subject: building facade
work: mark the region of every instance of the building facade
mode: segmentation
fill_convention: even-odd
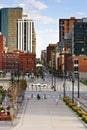
[[[3,66],[2,70],[4,71],[2,72],[9,73],[10,73],[14,75],[15,76],[19,75],[17,74],[21,75],[25,75],[27,73],[31,74],[29,73],[35,73],[36,71],[36,55],[34,54],[21,52],[21,51],[16,50],[16,51],[5,53],[4,53],[2,62]]]
[[[3,64],[2,63],[2,59],[4,58],[2,58],[5,51],[6,39],[1,33],[0,36],[0,72],[2,72]]]
[[[58,46],[60,49],[60,61],[59,59],[60,63],[59,63],[61,67],[58,69],[62,69],[60,71],[64,73],[65,73],[66,69],[65,71],[66,65],[66,55],[71,54],[72,46],[72,36],[73,24],[76,22],[80,22],[81,20],[82,19],[77,19],[74,17],[70,17],[70,19],[59,19],[59,41]]]
[[[49,47],[48,45],[46,52],[47,50],[47,66],[50,67],[51,67],[51,55],[52,51],[55,51],[56,49],[56,44],[49,44]]]
[[[17,19],[22,19],[22,14],[23,16],[22,12],[23,14],[23,9],[19,7],[15,8],[4,8],[0,9],[0,32],[2,32],[2,33],[6,38],[6,46],[8,47],[8,51],[10,52],[17,49]]]
[[[74,17],[70,17],[70,19],[59,19],[59,42],[63,42],[63,41],[65,38],[65,34],[67,34],[71,32],[72,32],[73,27],[73,23],[76,22],[80,22],[81,20],[82,19],[77,19]]]
[[[32,53],[36,54],[36,38],[34,26],[34,21],[28,18],[27,15],[24,15],[22,19],[18,19],[17,22],[17,49],[21,51]]]
[[[46,65],[46,59],[47,55],[46,54],[46,50],[42,50],[41,53],[41,58],[42,64]]]
[[[77,23],[79,22],[76,22],[74,24],[72,36],[72,55],[75,56],[87,56],[87,22],[82,22],[84,21]]]

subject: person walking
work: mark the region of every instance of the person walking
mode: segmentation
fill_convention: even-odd
[[[55,100],[57,106],[58,102],[58,99],[57,98]]]
[[[59,96],[55,99],[56,102],[56,106],[58,104],[59,100]]]
[[[77,105],[80,109],[80,104],[81,103],[77,102]]]

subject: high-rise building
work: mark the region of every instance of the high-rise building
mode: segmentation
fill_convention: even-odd
[[[76,19],[75,17],[71,17],[68,19],[59,19],[59,41],[58,46],[60,50],[60,55],[61,53],[60,58],[61,59],[59,64],[60,64],[61,67],[59,67],[64,69],[60,70],[64,73],[67,73],[65,72],[66,70],[66,58],[67,54],[71,54],[72,46],[72,35],[73,25],[75,22],[79,22],[82,20],[80,19]]]
[[[8,51],[10,52],[17,49],[17,19],[22,19],[22,15],[23,9],[20,7],[16,7],[18,8],[4,8],[0,9],[0,32],[2,32],[2,33],[6,38],[6,46],[8,47]]]
[[[8,51],[11,51],[16,49],[17,47],[17,19],[20,18],[21,20],[22,16],[22,13],[23,9],[19,7],[15,8],[2,8],[0,11],[1,16],[0,14],[1,18],[0,16],[0,29],[2,30],[0,30],[2,33],[6,38],[6,46],[8,47]]]
[[[18,50],[31,53],[36,54],[36,36],[34,26],[34,21],[28,18],[27,15],[23,15],[23,9],[19,7],[15,8],[2,8],[0,11],[0,32],[2,32],[2,33],[6,38],[6,45],[8,48],[8,52],[12,52],[13,50],[17,50],[18,48]]]
[[[75,22],[74,24],[72,36],[72,55],[75,56],[87,56],[87,18],[83,18],[81,22],[77,23],[79,22]]]
[[[27,15],[24,15],[22,19],[18,19],[17,22],[17,33],[18,39],[17,37],[18,40],[17,45],[17,49],[21,51],[32,53],[35,53],[36,55],[36,39],[34,27],[34,21],[28,18]]]
[[[59,42],[62,42],[65,38],[65,34],[71,33],[72,31],[74,21],[75,22],[80,22],[81,20],[82,19],[77,19],[74,17],[69,18],[71,19],[59,19]]]

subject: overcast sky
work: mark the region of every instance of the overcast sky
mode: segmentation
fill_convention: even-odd
[[[87,0],[0,0],[0,8],[7,7],[15,7],[19,6],[24,8],[23,9],[24,14],[28,15],[29,18],[33,19],[35,23],[36,41],[37,47],[36,45],[37,58],[40,57],[41,51],[42,50],[46,49],[47,46],[51,43],[57,43],[59,40],[59,27],[58,23],[59,19],[66,18],[74,17],[79,18],[87,17]]]

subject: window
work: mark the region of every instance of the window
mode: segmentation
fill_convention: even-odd
[[[78,64],[78,60],[74,60],[74,64]]]
[[[74,66],[74,71],[78,71],[78,66]]]

